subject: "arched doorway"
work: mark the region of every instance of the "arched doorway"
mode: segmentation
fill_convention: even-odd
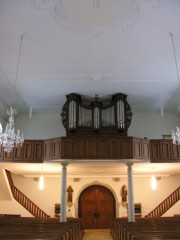
[[[103,186],[99,185],[94,185],[85,189],[81,194],[79,198],[79,203],[78,201],[79,207],[78,206],[79,212],[79,216],[82,220],[82,227],[86,229],[90,228],[93,229],[111,228],[112,218],[115,217],[115,199],[111,191],[107,188]]]

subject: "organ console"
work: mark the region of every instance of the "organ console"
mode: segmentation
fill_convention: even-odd
[[[67,99],[63,107],[61,114],[62,122],[66,130],[66,136],[87,135],[95,135],[93,134],[102,135],[110,134],[114,135],[127,136],[127,132],[132,120],[132,114],[130,106],[126,99],[128,96],[122,93],[118,93],[113,95],[100,98],[97,94],[93,97],[81,95],[74,93],[66,95]]]

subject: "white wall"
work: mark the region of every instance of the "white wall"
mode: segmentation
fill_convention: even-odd
[[[32,114],[32,118],[29,118],[29,116],[25,114],[18,116],[16,120],[15,127],[21,131],[19,132],[23,132],[25,140],[26,139],[47,139],[55,137],[65,136],[65,130],[61,122],[60,112],[58,115],[58,113],[56,114]]]
[[[24,134],[25,139],[46,139],[56,137],[65,136],[66,134],[65,130],[61,122],[60,111],[59,114],[33,114],[31,119],[28,115],[21,115],[17,117],[15,125],[16,129],[20,129]],[[179,125],[178,118],[174,115],[169,113],[165,113],[164,118],[161,117],[160,113],[134,113],[131,125],[128,132],[128,136],[141,137],[146,137],[150,139],[156,138],[161,139],[163,134],[171,134],[171,130],[176,128],[175,127]]]
[[[54,203],[60,203],[60,191],[61,185],[60,178],[45,178],[45,187],[43,191],[38,190],[38,182],[32,178],[26,178],[19,175],[13,175],[13,179],[16,187],[17,187],[28,197],[37,205],[48,214],[52,217],[54,217]],[[150,178],[133,178],[134,186],[134,203],[142,203],[142,214],[143,216],[147,214],[152,210],[177,188],[179,187],[180,175],[175,176],[164,177],[159,180],[157,190],[153,191],[150,184]],[[81,178],[79,182],[75,182],[73,178],[67,178],[67,186],[71,185],[74,191],[73,194],[73,205],[71,209],[72,216],[78,217],[78,200],[79,196],[83,189],[91,185],[95,184],[99,184],[105,186],[111,190],[114,195],[116,202],[116,216],[118,217],[127,216],[127,212],[126,208],[122,207],[121,202],[121,188],[125,183],[127,186],[127,178],[120,178],[119,182],[114,181],[112,178],[92,178]],[[13,200],[11,208],[9,200],[7,205],[2,201],[0,201],[0,213],[12,213],[11,210],[17,214],[22,214],[22,216],[30,216],[27,212],[17,204],[17,209]],[[172,216],[175,214],[180,214],[180,200],[174,207],[165,214],[167,216]]]
[[[174,115],[169,113],[165,113],[163,118],[162,116],[161,118],[160,112],[158,113],[134,113],[133,117],[132,122],[129,129],[128,134],[130,136],[142,137],[142,138],[146,137],[149,139],[161,139],[163,135],[167,135],[171,134],[172,129],[176,129],[174,128],[179,125],[179,123],[178,118]]]

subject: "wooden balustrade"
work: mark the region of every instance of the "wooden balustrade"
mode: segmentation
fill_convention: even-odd
[[[172,193],[161,203],[153,210],[148,214],[147,213],[146,217],[152,217],[150,218],[158,217],[162,216],[165,212],[169,210],[176,202],[180,200],[180,187],[179,187]]]
[[[14,185],[12,191],[14,199],[18,201],[21,205],[31,213],[34,217],[39,218],[48,218],[49,216],[27,197],[17,188]]]
[[[152,139],[150,140],[141,138],[131,137],[106,136],[102,137],[94,136],[88,137],[61,137],[44,140],[25,140],[22,148],[14,148],[13,152],[9,153],[5,153],[2,148],[2,145],[0,148],[0,162],[19,162],[38,163],[57,160],[58,159],[95,159],[99,160],[104,159],[119,160],[132,159],[140,161],[150,161],[153,163],[157,163],[180,162],[180,146],[174,145],[170,139]]]
[[[10,171],[6,170],[7,180],[8,178],[9,183],[14,199],[17,201],[28,211],[35,217],[38,218],[49,218],[50,216],[48,215],[42,210],[34,203],[24,194],[16,187],[14,185],[12,177]]]

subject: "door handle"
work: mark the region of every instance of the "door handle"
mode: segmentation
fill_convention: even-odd
[[[97,218],[99,217],[99,213],[94,213],[94,217]]]

